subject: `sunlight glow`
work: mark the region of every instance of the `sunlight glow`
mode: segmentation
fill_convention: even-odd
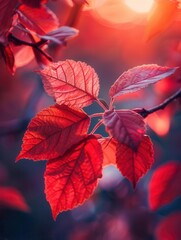
[[[164,136],[169,132],[170,126],[170,115],[169,111],[165,111],[167,110],[164,111],[159,113],[159,116],[157,113],[153,114],[152,114],[149,116],[148,117],[146,123],[147,121],[147,123],[150,127],[154,131],[160,136]]]
[[[153,5],[154,1],[155,0],[124,0],[125,4],[132,10],[139,13],[145,13],[150,11]]]

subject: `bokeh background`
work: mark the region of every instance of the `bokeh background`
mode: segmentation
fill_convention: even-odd
[[[24,132],[30,119],[43,108],[52,104],[54,100],[46,94],[43,88],[40,76],[34,70],[39,69],[34,60],[19,68],[13,76],[8,72],[2,58],[1,60],[0,77],[0,185],[14,187],[19,190],[24,197],[30,209],[29,213],[15,209],[0,207],[0,240],[7,240],[132,240],[147,240],[162,239],[155,236],[160,221],[171,215],[178,214],[181,210],[181,198],[177,198],[174,202],[154,212],[149,209],[148,202],[148,184],[154,170],[160,165],[170,161],[181,161],[181,127],[180,123],[181,119],[180,100],[173,102],[164,110],[153,114],[146,120],[148,124],[147,131],[154,143],[155,161],[150,171],[140,181],[134,191],[131,185],[114,166],[106,167],[103,172],[103,177],[100,181],[97,189],[91,199],[76,209],[60,214],[55,222],[52,217],[49,205],[45,198],[43,175],[46,163],[42,161],[35,163],[29,160],[22,160],[17,163],[14,162],[20,150]],[[120,1],[92,1],[92,5],[81,13],[76,26],[80,32],[77,37],[68,42],[67,46],[59,47],[53,44],[49,46],[48,52],[52,55],[55,61],[69,59],[84,61],[95,69],[100,79],[100,97],[109,102],[109,88],[123,72],[135,66],[153,63],[164,66],[181,66],[181,31],[179,18],[174,18],[166,30],[146,42],[145,38],[145,31],[148,13],[139,13],[132,10]],[[180,88],[181,81],[179,72],[174,78],[170,78],[137,93],[120,98],[116,104],[116,108],[133,108],[140,107],[149,108],[158,104]],[[71,5],[66,1],[54,1],[47,4],[56,14],[60,21],[60,25],[64,25],[71,9]],[[89,113],[94,113],[101,110],[98,105],[94,104],[85,110]],[[98,132],[103,133],[102,127]],[[178,238],[168,238],[169,240]]]

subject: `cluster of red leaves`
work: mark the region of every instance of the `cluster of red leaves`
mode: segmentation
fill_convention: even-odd
[[[24,53],[25,58],[30,55],[35,58],[40,65],[47,65],[51,61],[51,57],[46,54],[41,48],[45,48],[45,45],[52,41],[59,44],[64,44],[70,38],[78,34],[78,30],[67,26],[63,26],[59,27],[59,22],[56,16],[48,7],[44,5],[48,0],[0,0],[0,10],[1,14],[0,19],[0,51],[3,58],[7,66],[12,73],[15,71],[16,64],[18,67],[18,56],[16,60],[17,49],[13,46],[22,46]],[[27,59],[22,59],[22,54],[19,61],[23,62]],[[28,48],[24,48],[24,46],[29,46]]]
[[[72,60],[67,60],[51,64],[40,71],[46,92],[55,99],[56,104],[43,110],[32,119],[24,136],[22,148],[17,160],[24,158],[35,160],[48,160],[45,173],[45,189],[46,197],[51,207],[54,219],[56,218],[59,213],[77,206],[82,203],[91,196],[97,185],[99,179],[102,175],[102,166],[109,164],[115,164],[122,174],[127,177],[134,187],[142,176],[149,170],[154,160],[152,143],[150,139],[146,134],[144,118],[133,110],[117,110],[112,107],[115,99],[124,93],[128,93],[136,91],[171,75],[175,72],[176,68],[162,67],[154,64],[150,65],[144,65],[133,68],[122,74],[115,82],[112,86],[109,93],[111,99],[109,109],[98,99],[99,89],[99,79],[93,68],[82,62],[76,62]],[[98,102],[103,108],[104,112],[93,115],[102,117],[97,126],[103,123],[109,135],[108,139],[93,132],[89,133],[89,127],[91,118],[81,109],[89,105],[94,101]]]

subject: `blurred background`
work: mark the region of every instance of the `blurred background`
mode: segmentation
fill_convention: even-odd
[[[156,239],[169,240],[179,240],[178,235],[171,234],[172,238],[165,238],[159,233],[160,223],[165,219],[169,218],[167,227],[162,229],[169,231],[169,225],[172,231],[171,221],[177,223],[180,218],[181,202],[179,197],[170,204],[154,212],[149,209],[148,202],[148,184],[155,169],[166,162],[181,161],[180,141],[181,137],[181,117],[180,100],[173,102],[163,111],[158,111],[147,118],[147,132],[154,144],[155,156],[155,162],[149,172],[139,182],[134,191],[127,179],[123,178],[119,171],[113,165],[103,169],[103,177],[100,181],[97,189],[90,200],[74,210],[61,213],[55,222],[52,217],[50,208],[44,193],[44,181],[43,176],[46,164],[44,161],[36,162],[25,160],[15,163],[16,157],[20,151],[23,135],[30,120],[37,112],[53,103],[53,99],[46,94],[43,88],[40,76],[34,70],[39,69],[34,59],[26,64],[21,62],[14,76],[8,72],[2,58],[1,63],[0,73],[1,77],[0,86],[0,186],[10,186],[16,188],[23,196],[28,206],[21,211],[12,207],[0,207],[0,240],[116,240],[152,240]],[[100,79],[100,97],[109,103],[109,89],[114,82],[122,73],[130,68],[144,64],[157,64],[163,66],[181,66],[181,34],[179,14],[174,16],[162,32],[154,36],[148,36],[146,31],[153,1],[138,1],[135,6],[136,1],[110,0],[93,0],[82,12],[75,27],[81,31],[77,37],[68,42],[67,46],[58,46],[52,43],[47,50],[55,61],[69,59],[84,61],[95,69]],[[174,76],[136,93],[123,96],[116,104],[116,108],[150,108],[158,104],[180,88],[181,84],[180,71]],[[49,1],[48,6],[56,14],[60,21],[60,25],[64,25],[67,20],[72,8],[71,2],[60,0],[62,1]],[[85,109],[89,114],[101,111],[98,105],[94,104]],[[99,133],[104,133],[101,128]]]

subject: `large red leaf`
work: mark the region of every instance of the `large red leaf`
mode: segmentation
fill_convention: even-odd
[[[169,26],[173,19],[176,14],[178,5],[178,1],[174,0],[158,0],[157,2],[156,0],[152,9],[149,14],[146,27],[145,34],[145,38],[146,40],[150,40],[153,37],[159,33],[163,31]]]
[[[118,144],[117,147],[116,158],[117,166],[120,171],[122,175],[129,179],[129,180],[132,184],[134,188],[141,177],[145,175],[152,165],[154,160],[152,143],[149,137],[148,136],[144,136],[144,137],[138,148],[136,152],[131,149],[131,148],[124,144]]]
[[[149,193],[149,201],[150,207],[152,210],[156,210],[161,207],[172,202],[175,198],[181,195],[181,164],[178,162],[169,162],[160,167],[154,172],[149,184],[149,189],[148,187]]]
[[[176,212],[166,217],[160,222],[156,228],[156,239],[159,240],[180,240],[181,238],[181,229],[180,225],[181,221],[181,212]]]
[[[0,42],[4,43],[6,42],[6,38],[5,36],[10,27],[11,27],[12,21],[14,10],[16,6],[17,2],[17,0],[0,0]]]
[[[98,140],[100,143],[102,147],[103,155],[103,166],[106,166],[112,164],[116,164],[116,151],[117,141],[115,139],[111,138],[102,138]]]
[[[96,137],[90,136],[81,143],[74,149],[63,156],[59,158],[48,161],[45,173],[45,191],[47,200],[50,204],[52,211],[54,220],[60,212],[71,209],[81,204],[92,195],[93,192],[97,185],[97,181],[102,175],[102,163],[103,159],[101,146]]]
[[[49,9],[45,6],[43,5],[42,4],[40,8],[32,8],[25,5],[21,5],[18,10],[19,18],[20,22],[27,28],[41,35],[42,35],[53,30],[57,28],[59,24],[56,15]]]
[[[150,64],[148,65],[143,65],[132,68],[122,74],[116,81],[112,86],[109,93],[110,97],[114,98],[126,93],[134,92],[142,88],[146,87],[150,84],[156,83],[160,80],[165,78],[171,75],[175,72],[177,68],[163,67],[159,66],[155,64]]]
[[[145,132],[145,126],[144,119],[138,114],[130,110],[113,110],[109,111],[106,111],[103,117],[104,119],[104,123],[106,127],[107,131],[109,131],[113,137],[119,141],[119,142],[127,145],[133,149],[134,150],[136,150],[140,143],[142,139]]]
[[[23,140],[22,149],[17,159],[18,160],[24,158],[36,160],[42,160],[55,158],[60,156],[64,154],[65,152],[83,139],[84,139],[87,133],[90,121],[88,116],[82,111],[70,108],[64,105],[55,105],[50,107],[43,110],[39,113],[32,119],[24,136]]]
[[[0,209],[1,207],[6,208],[11,208],[16,209],[22,211],[28,212],[30,210],[24,198],[18,190],[12,187],[0,187]]]
[[[65,61],[60,61],[56,63],[52,63],[52,64],[41,71],[40,72],[42,76],[45,89],[49,95],[53,96],[58,104],[64,104],[75,107],[84,107],[90,104],[97,98],[99,90],[99,81],[98,77],[93,68],[85,63],[81,62],[76,62],[72,60],[67,60]]]

